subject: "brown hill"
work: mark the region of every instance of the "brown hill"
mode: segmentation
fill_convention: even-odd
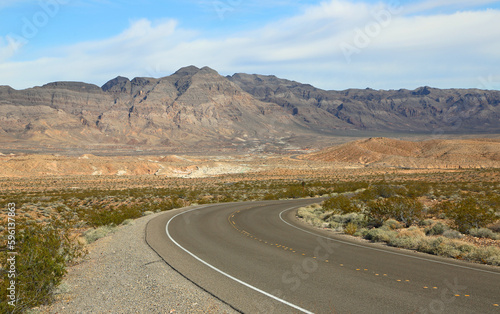
[[[399,167],[422,168],[457,168],[500,167],[500,139],[441,140],[430,140],[418,142],[405,141],[386,138],[368,138],[328,148],[301,157],[305,159],[318,161],[355,163],[374,166],[381,165]]]

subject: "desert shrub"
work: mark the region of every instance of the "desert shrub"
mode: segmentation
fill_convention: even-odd
[[[488,228],[494,232],[499,233],[500,233],[500,221],[497,222],[488,226]]]
[[[373,186],[374,190],[376,196],[384,198],[387,198],[394,197],[400,194],[404,194],[405,190],[405,188],[401,186],[390,185],[385,183],[381,183],[383,184],[378,184]]]
[[[407,190],[405,194],[405,195],[409,197],[417,197],[424,196],[430,193],[431,187],[430,183],[428,182],[417,181],[413,182],[405,183]]]
[[[401,228],[402,226],[399,222],[393,219],[387,219],[383,224],[383,226],[387,226],[389,229],[393,230]]]
[[[363,237],[363,239],[366,233],[367,233],[369,229],[362,227],[363,228],[358,228],[354,235],[355,236],[359,237]]]
[[[306,221],[305,222],[309,223],[317,227],[319,227],[324,228],[329,227],[330,224],[319,218],[322,214],[324,214],[320,207],[316,204],[311,204],[313,205],[307,205],[309,206],[299,208],[297,212],[297,217],[302,218]]]
[[[408,227],[414,222],[421,219],[423,215],[423,205],[415,199],[399,197],[392,197],[390,198],[377,200],[368,203],[368,216],[373,220],[380,224],[382,224],[384,220],[391,218],[403,223]]]
[[[373,242],[385,242],[387,243],[391,241],[391,239],[395,238],[397,234],[397,232],[389,230],[385,228],[373,228],[365,233],[364,238]]]
[[[372,201],[378,198],[373,187],[369,187],[371,188],[366,188],[366,189],[356,194],[355,198],[363,202],[367,202]]]
[[[446,215],[452,219],[456,227],[460,232],[465,233],[472,228],[480,228],[492,223],[496,220],[496,215],[491,210],[484,206],[480,206],[477,200],[471,197],[469,197],[460,201],[454,206],[448,206],[446,209]]]
[[[325,211],[332,211],[336,213],[345,214],[356,212],[359,212],[360,210],[358,207],[353,204],[349,198],[343,195],[338,195],[329,198],[322,203],[322,206]]]
[[[390,219],[391,215],[392,209],[388,200],[378,200],[374,201],[367,202],[367,214],[370,220],[377,226],[381,226],[385,220]]]
[[[445,231],[449,229],[449,227],[439,222],[432,226],[425,229],[425,234],[429,236],[438,235],[442,235]]]
[[[422,236],[418,236],[404,235],[399,234],[399,235],[393,238],[392,237],[388,243],[388,244],[392,246],[409,249],[418,250],[418,249],[421,245],[422,241],[424,240]]]
[[[279,198],[279,196],[277,194],[273,193],[266,193],[263,198],[263,200],[278,200]]]
[[[468,260],[482,262],[482,263],[496,266],[500,266],[500,248],[492,246],[487,246],[489,247],[477,247],[473,250],[466,257]]]
[[[500,195],[498,195],[498,192],[495,193],[491,195],[486,195],[488,196],[484,197],[483,202],[486,206],[488,206],[493,209],[496,209],[497,212],[500,211]]]
[[[116,208],[112,207],[108,208],[104,207],[98,207],[87,211],[84,218],[88,223],[94,227],[96,227],[114,224],[114,225],[118,225],[127,219],[135,219],[141,217],[143,212],[139,206],[129,205],[121,205]]]
[[[301,185],[290,185],[285,190],[280,198],[300,198],[304,197],[309,196],[309,194],[308,189],[304,187]]]
[[[487,228],[473,228],[469,230],[469,234],[475,237],[484,238],[488,238],[496,240],[500,239],[500,234],[498,234]]]
[[[330,228],[335,231],[338,232],[343,232],[344,230],[344,225],[341,223],[339,223],[334,221],[329,223],[330,224]]]
[[[358,226],[365,226],[366,224],[366,219],[365,215],[357,213],[348,213],[350,214],[338,215],[331,215],[329,219],[327,220],[332,221],[338,223],[342,225],[346,225],[350,223],[356,224]]]
[[[66,272],[65,266],[69,263],[85,254],[83,247],[71,236],[69,228],[61,222],[53,221],[50,225],[28,224],[23,221],[17,221],[20,228],[16,234],[16,268],[16,282],[17,304],[14,309],[8,304],[7,293],[0,293],[0,313],[22,313],[33,307],[48,304],[53,298],[54,291]],[[7,291],[10,280],[7,272],[3,272],[0,287],[0,291]],[[7,250],[1,250],[0,257],[4,262],[7,258]]]
[[[442,233],[442,235],[445,237],[451,239],[459,239],[463,237],[463,234],[456,230],[447,230]]]
[[[346,234],[353,235],[357,232],[358,226],[354,223],[350,222],[352,223],[348,223],[345,228],[344,231]]]
[[[124,226],[128,225],[132,225],[134,222],[134,220],[133,219],[127,219],[125,220],[120,224]]]
[[[426,220],[422,220],[419,222],[419,226],[431,226],[434,222],[434,220],[430,219],[424,219]]]
[[[109,225],[105,226],[102,226],[95,229],[91,229],[87,230],[84,234],[84,237],[89,244],[94,242],[98,240],[99,239],[106,237],[107,235],[116,231],[116,227],[113,225]]]

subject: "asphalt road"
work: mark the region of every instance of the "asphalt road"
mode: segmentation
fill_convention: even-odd
[[[243,313],[457,313],[500,313],[500,269],[391,248],[334,235],[326,230],[317,230],[299,221],[294,217],[296,208],[319,201],[311,199],[305,200],[255,202],[208,205],[168,212],[149,222],[146,232],[146,241],[167,263],[190,280]]]

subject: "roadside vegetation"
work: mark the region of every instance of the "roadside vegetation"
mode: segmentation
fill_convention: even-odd
[[[0,293],[0,313],[20,313],[53,301],[56,289],[70,265],[80,262],[86,255],[86,245],[113,232],[121,225],[132,223],[134,219],[153,213],[199,204],[315,197],[325,197],[323,204],[300,209],[299,216],[315,225],[395,246],[414,249],[433,254],[448,256],[500,266],[499,231],[500,188],[497,170],[473,170],[446,174],[417,174],[413,176],[393,174],[382,175],[378,174],[362,176],[362,181],[356,173],[310,179],[302,175],[295,179],[286,179],[263,177],[246,178],[235,175],[218,178],[197,179],[143,178],[92,178],[88,177],[31,179],[27,181],[5,180],[1,182],[0,201],[0,291],[7,291],[9,283],[6,261],[8,256],[6,218],[8,203],[16,203],[17,305],[14,309],[8,306],[7,293]],[[62,184],[65,188],[52,188]]]
[[[366,188],[362,188],[352,192],[339,189],[323,202],[299,209],[297,216],[318,227],[330,229],[376,242],[383,242],[390,246],[414,250],[421,252],[491,265],[500,266],[500,184],[496,182],[471,183],[463,182],[393,182],[379,181],[368,184]]]

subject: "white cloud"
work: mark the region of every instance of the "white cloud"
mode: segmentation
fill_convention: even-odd
[[[468,0],[424,0],[426,1],[415,2],[409,5],[405,5],[405,13],[411,13],[427,11],[439,8],[449,7],[450,8],[464,10],[473,7],[478,7],[494,3],[498,3],[498,0],[476,0],[472,1]]]
[[[105,40],[85,42],[70,46],[58,48],[51,52],[52,57],[23,62],[4,62],[0,64],[0,84],[9,84],[16,88],[23,88],[56,80],[77,80],[101,84],[117,75],[134,76],[161,76],[168,75],[180,67],[192,64],[200,66],[207,65],[225,74],[243,72],[273,74],[330,89],[342,89],[351,87],[398,88],[412,88],[423,85],[442,87],[475,87],[481,84],[477,77],[488,77],[499,70],[500,47],[496,39],[500,37],[500,10],[472,11],[435,15],[404,15],[381,4],[373,5],[334,0],[310,7],[300,15],[268,24],[257,30],[241,33],[235,33],[226,38],[204,38],[200,32],[180,28],[175,20],[166,20],[153,23],[145,19],[136,21],[120,34]],[[350,57],[352,62],[347,63],[342,44],[347,44],[357,49]],[[7,55],[0,49],[0,61],[3,54]],[[450,1],[437,1],[444,5]]]

